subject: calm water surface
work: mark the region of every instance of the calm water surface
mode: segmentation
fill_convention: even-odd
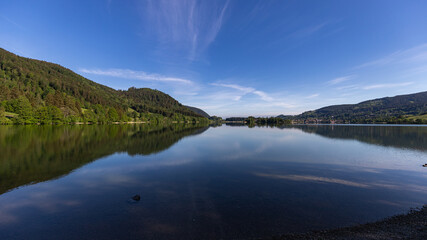
[[[256,128],[223,126],[214,128],[191,126],[150,127],[146,125],[117,126],[0,126],[0,239],[244,239],[343,226],[372,221],[403,212],[427,203],[427,169],[421,166],[427,162],[427,126],[294,126],[283,128]],[[131,199],[136,193],[141,196],[140,202]]]

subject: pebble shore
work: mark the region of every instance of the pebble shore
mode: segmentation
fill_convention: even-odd
[[[427,240],[427,204],[422,207],[423,208],[412,210],[408,214],[398,215],[376,222],[358,225],[350,227],[329,230],[308,232],[309,233],[293,234],[287,234],[266,239],[275,240],[288,240],[292,239],[321,240],[363,240],[367,239],[372,240],[407,239],[420,239]]]

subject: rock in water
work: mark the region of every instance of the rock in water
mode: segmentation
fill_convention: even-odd
[[[136,201],[140,201],[141,198],[140,195],[136,194],[138,195],[133,196],[132,199]]]

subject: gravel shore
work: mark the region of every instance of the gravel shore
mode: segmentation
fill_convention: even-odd
[[[270,238],[268,239],[275,240],[302,239],[307,239],[309,240],[314,239],[318,240],[323,239],[344,240],[352,240],[373,239],[377,240],[400,239],[427,239],[427,205],[424,205],[421,209],[411,210],[408,214],[398,215],[377,222],[358,225],[350,227],[321,231],[317,231],[299,234],[287,234],[280,236]]]

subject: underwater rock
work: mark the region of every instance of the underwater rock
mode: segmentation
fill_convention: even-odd
[[[131,198],[135,201],[140,201],[141,198],[140,195],[136,194],[138,195],[135,195]]]

